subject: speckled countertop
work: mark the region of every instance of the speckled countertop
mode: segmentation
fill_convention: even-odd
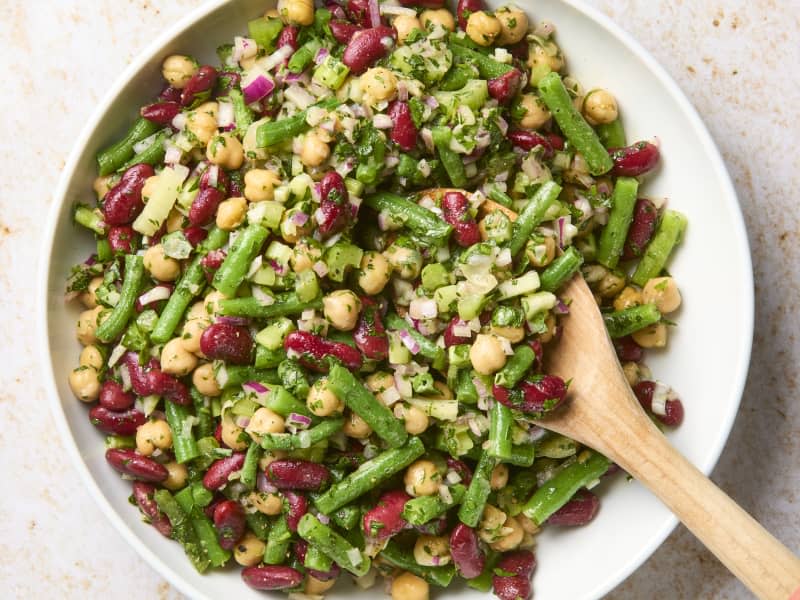
[[[45,395],[38,381],[33,319],[34,280],[42,218],[71,145],[98,100],[128,61],[158,33],[201,0],[91,0],[30,1],[0,0],[0,72],[4,73],[5,89],[0,98],[0,174],[0,296],[3,306],[0,345],[0,481],[5,491],[0,496],[0,587],[3,597],[104,597],[177,598],[178,593],[136,556],[95,507],[57,439]],[[679,83],[704,118],[721,149],[739,192],[752,246],[756,281],[756,332],[750,376],[738,419],[713,479],[796,552],[800,550],[800,403],[797,398],[800,357],[798,298],[799,287],[800,159],[797,151],[800,66],[800,0],[738,0],[691,2],[687,0],[590,0],[648,48]],[[668,593],[675,600],[747,598],[747,592],[680,526],[646,564],[607,597],[619,600],[650,598]]]

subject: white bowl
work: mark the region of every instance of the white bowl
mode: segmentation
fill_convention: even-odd
[[[666,353],[651,353],[647,360],[657,377],[678,389],[686,408],[686,420],[669,438],[705,474],[713,468],[726,441],[738,407],[748,367],[753,321],[753,293],[749,247],[734,189],[719,154],[703,123],[677,86],[647,52],[607,18],[577,0],[539,0],[528,8],[535,20],[550,19],[557,25],[557,38],[567,56],[569,69],[587,89],[600,85],[612,91],[619,100],[630,140],[659,137],[664,164],[643,188],[649,195],[668,197],[670,205],[689,216],[688,235],[671,266],[685,301]],[[71,265],[84,259],[91,250],[89,237],[72,226],[71,203],[91,197],[95,151],[118,138],[131,122],[138,109],[160,89],[160,62],[166,55],[180,50],[216,64],[214,49],[245,29],[246,21],[264,11],[264,0],[213,0],[196,10],[163,34],[127,68],[99,106],[77,142],[60,180],[45,240],[39,286],[41,362],[58,427],[77,468],[98,505],[132,547],[176,587],[191,598],[264,598],[241,583],[238,568],[202,576],[196,574],[177,543],[167,540],[141,521],[138,511],[126,501],[131,489],[104,461],[103,436],[88,422],[87,408],[73,397],[67,385],[67,375],[77,362],[79,347],[73,335],[78,307],[63,302],[64,281]],[[640,485],[620,478],[603,486],[601,511],[592,525],[572,530],[549,528],[541,535],[537,551],[539,566],[533,584],[537,600],[591,600],[604,595],[640,565],[655,550],[677,523],[675,517]],[[436,597],[476,600],[487,596],[471,590],[440,592]],[[334,598],[354,593],[348,582]],[[360,595],[364,598],[380,595],[379,587]]]

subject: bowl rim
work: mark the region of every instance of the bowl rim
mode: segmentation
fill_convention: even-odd
[[[97,125],[116,100],[128,82],[175,38],[207,15],[236,0],[209,0],[191,11],[161,33],[137,55],[116,79],[92,113],[72,147],[55,190],[43,238],[37,280],[37,312],[39,357],[45,369],[44,386],[60,437],[87,490],[107,518],[127,543],[158,573],[184,594],[193,598],[206,597],[203,593],[182,577],[133,533],[102,492],[82,457],[66,417],[56,385],[48,332],[48,293],[54,237],[69,183]],[[595,7],[589,5],[583,0],[557,0],[591,20],[617,40],[657,78],[689,121],[711,162],[723,192],[723,201],[731,212],[734,234],[741,245],[745,297],[741,298],[743,307],[742,326],[746,334],[738,361],[734,366],[736,401],[724,417],[713,447],[702,464],[695,465],[707,476],[717,463],[728,439],[739,409],[749,369],[754,323],[754,286],[750,245],[737,193],[719,150],[705,124],[683,91],[660,63],[630,34]],[[654,553],[679,522],[674,515],[669,515],[651,541],[597,586],[594,597],[599,599],[626,579]]]

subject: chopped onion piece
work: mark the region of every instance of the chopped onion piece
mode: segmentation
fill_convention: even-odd
[[[420,346],[407,330],[401,330],[398,332],[402,342],[411,353],[415,355],[420,351]]]
[[[375,115],[372,120],[373,126],[378,129],[391,129],[394,124],[390,116],[388,115],[380,113]]]
[[[445,504],[449,505],[453,503],[453,498],[448,486],[441,484],[438,489],[439,496]]]
[[[360,550],[356,548],[351,548],[346,552],[346,556],[348,560],[353,565],[359,565],[363,560]]]
[[[669,398],[669,394],[670,388],[660,381],[656,381],[653,392],[651,409],[654,414],[664,416],[667,414],[666,409],[666,403]]]
[[[268,56],[258,61],[258,66],[266,71],[270,71],[275,67],[281,64],[294,53],[294,49],[288,45],[284,45]]]
[[[125,346],[120,343],[113,349],[110,355],[108,360],[107,365],[110,368],[114,367],[119,360],[125,353],[127,349]],[[126,372],[127,374],[127,367]]]
[[[245,102],[249,104],[256,102],[269,95],[274,90],[275,86],[274,82],[261,72],[256,71],[256,76],[252,79],[242,84],[242,90]]]
[[[155,302],[168,299],[171,295],[171,289],[166,286],[156,286],[139,296],[138,300],[143,307]]]

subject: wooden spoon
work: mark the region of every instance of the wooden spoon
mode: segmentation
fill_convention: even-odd
[[[759,598],[770,600],[786,600],[795,592],[794,598],[800,598],[800,560],[778,541],[676,450],[645,414],[627,382],[616,356],[594,298],[583,278],[577,274],[561,294],[572,301],[556,351],[550,353],[548,371],[567,380],[571,379],[569,404],[541,422],[542,426],[570,437],[602,453],[650,489],[723,564]]]

